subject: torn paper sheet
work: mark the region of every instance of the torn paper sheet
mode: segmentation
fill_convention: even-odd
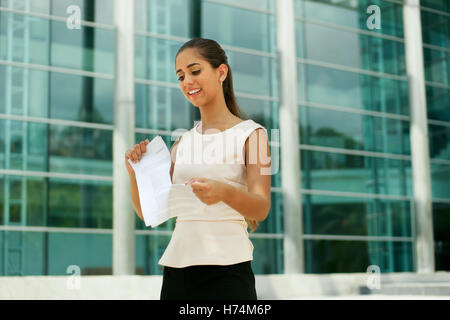
[[[157,136],[148,143],[146,152],[138,163],[134,163],[130,160],[128,160],[135,172],[138,189],[141,208],[146,226],[156,227],[171,218],[196,211],[201,210],[206,205],[198,199],[189,185],[179,184],[172,184],[170,177],[171,156],[167,147],[161,136]]]

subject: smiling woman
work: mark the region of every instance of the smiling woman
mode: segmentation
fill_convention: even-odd
[[[266,154],[261,155],[261,150],[268,150],[268,138],[266,128],[250,119],[243,120],[243,114],[238,107],[234,94],[231,70],[226,54],[217,42],[209,39],[195,38],[185,43],[179,50],[175,58],[175,69],[181,91],[189,102],[200,110],[201,121],[190,130],[184,133],[174,144],[171,151],[172,161],[170,172],[173,183],[185,183],[190,185],[194,194],[207,205],[194,214],[178,216],[171,240],[159,262],[164,267],[161,299],[256,299],[255,279],[251,266],[253,258],[253,245],[248,236],[247,227],[254,231],[259,221],[263,221],[267,217],[270,207],[270,175],[263,169],[271,168]],[[208,162],[203,155],[203,151],[208,152]],[[261,144],[267,148],[260,148]]]

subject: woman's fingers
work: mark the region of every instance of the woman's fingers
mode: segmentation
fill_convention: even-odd
[[[146,146],[149,142],[147,138],[145,141],[141,141],[140,143],[135,145],[132,149],[128,150],[127,151],[125,155],[127,161],[129,158],[131,161],[135,163],[139,161],[142,157],[146,151]]]

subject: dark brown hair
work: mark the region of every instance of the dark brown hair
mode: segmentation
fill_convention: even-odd
[[[233,85],[232,73],[230,65],[228,63],[228,59],[226,53],[222,48],[215,40],[196,37],[186,42],[179,48],[175,58],[184,50],[188,48],[194,48],[203,59],[209,62],[213,69],[217,69],[221,64],[225,64],[228,68],[228,72],[226,78],[223,83],[223,92],[226,104],[230,112],[234,115],[245,120],[249,118],[239,107],[236,101]]]

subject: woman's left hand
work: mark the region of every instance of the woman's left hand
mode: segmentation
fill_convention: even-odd
[[[227,189],[228,185],[222,182],[210,179],[204,178],[192,178],[185,182],[185,186],[190,184],[193,191],[196,196],[204,203],[208,205],[211,205],[223,200]]]

